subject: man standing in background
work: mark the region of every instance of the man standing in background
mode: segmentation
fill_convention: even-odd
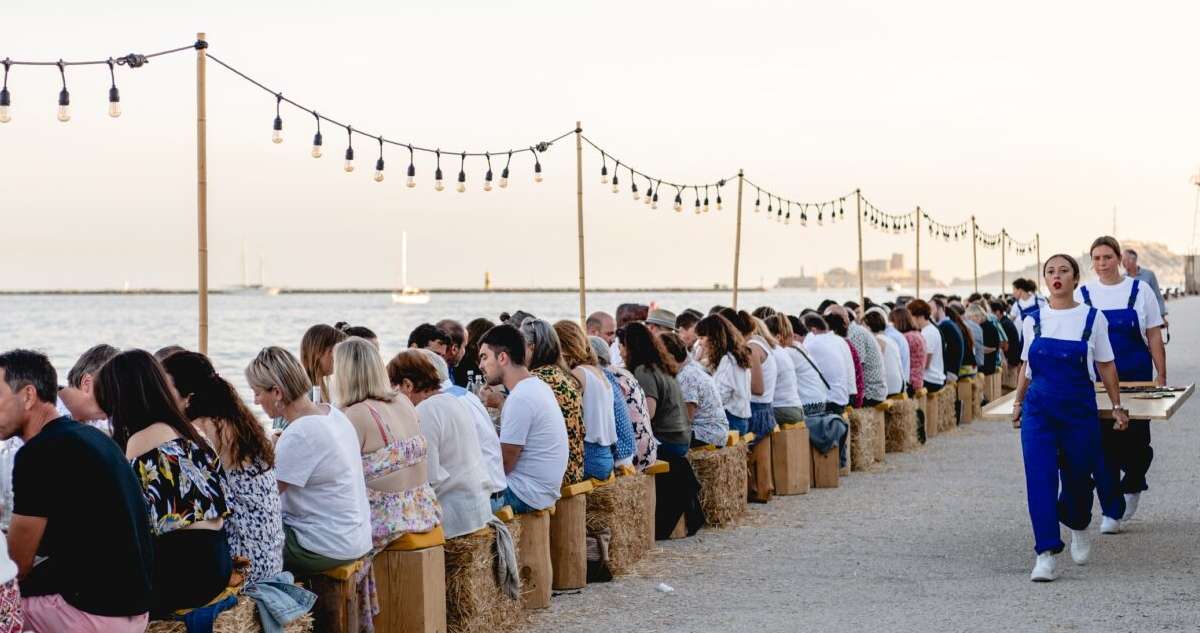
[[[1139,279],[1153,290],[1163,318],[1163,325],[1164,329],[1168,327],[1167,320],[1167,309],[1155,273],[1151,270],[1140,267],[1138,263],[1138,253],[1132,249],[1125,249],[1122,258],[1122,264],[1128,277]]]

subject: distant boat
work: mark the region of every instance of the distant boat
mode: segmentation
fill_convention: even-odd
[[[407,279],[407,235],[406,231],[402,233],[402,247],[401,254],[402,264],[401,285],[400,289],[392,293],[392,299],[394,304],[410,305],[418,305],[430,303],[430,295],[418,288],[408,286]]]
[[[886,292],[898,293],[902,291],[902,287],[901,284],[893,282],[894,283],[889,283],[886,287]]]
[[[259,281],[256,285],[248,282],[246,250],[245,242],[243,240],[241,261],[242,269],[242,282],[240,286],[233,287],[225,292],[226,294],[237,295],[260,295],[275,296],[280,294],[281,289],[277,287],[266,287],[264,281],[265,275],[264,271],[265,267],[263,258],[260,254],[259,261]]]

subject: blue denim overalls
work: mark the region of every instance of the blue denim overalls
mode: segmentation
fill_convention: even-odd
[[[1088,313],[1083,333],[1079,340],[1058,339],[1041,336],[1040,310],[1031,314],[1034,326],[1034,339],[1030,346],[1029,361],[1032,377],[1023,403],[1021,437],[1027,488],[1027,501],[1035,538],[1036,553],[1061,551],[1063,547],[1059,526],[1060,522],[1075,530],[1085,529],[1091,521],[1092,491],[1092,476],[1098,464],[1100,449],[1100,431],[1094,386],[1087,363],[1088,345],[1097,310],[1093,308]],[[1060,492],[1059,481],[1060,467],[1062,484]]]
[[[1148,488],[1145,478],[1153,457],[1149,420],[1131,420],[1126,431],[1114,431],[1108,421],[1102,425],[1102,468],[1096,483],[1098,496],[1105,515],[1118,520],[1125,514],[1124,494],[1140,493]],[[1139,292],[1140,280],[1134,278],[1126,307],[1102,310],[1108,322],[1109,339],[1114,353],[1118,376],[1121,381],[1151,381],[1153,377],[1153,362],[1134,307]],[[1086,287],[1081,287],[1083,302],[1092,306],[1090,294]]]

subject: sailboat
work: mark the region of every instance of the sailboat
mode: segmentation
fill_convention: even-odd
[[[265,294],[274,296],[279,294],[280,288],[269,288],[265,287],[263,282],[264,276],[264,265],[262,256],[260,254],[259,263],[259,282],[255,284],[250,283],[248,278],[246,244],[244,240],[242,243],[241,264],[241,284],[226,291],[227,294],[240,295],[260,295]]]
[[[416,305],[427,304],[430,300],[429,294],[417,288],[408,286],[407,279],[407,231],[402,232],[402,245],[401,256],[402,260],[401,283],[400,289],[392,293],[393,304]]]

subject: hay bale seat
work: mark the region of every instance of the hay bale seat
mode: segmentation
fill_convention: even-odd
[[[495,572],[497,555],[494,528],[486,527],[478,531],[447,540],[445,544],[446,620],[448,633],[470,633],[476,631],[507,631],[515,629],[522,620],[522,600],[509,598],[496,580]],[[520,522],[510,521],[506,525],[515,543],[519,542]]]
[[[956,429],[957,425],[955,410],[955,404],[957,400],[957,387],[956,383],[949,383],[935,394],[935,398],[938,408],[938,433],[944,433]]]
[[[748,487],[748,445],[739,441],[732,445],[715,450],[700,449],[689,451],[688,459],[701,486],[700,503],[708,525],[718,527],[729,526],[747,510],[747,498],[745,492]]]
[[[213,633],[257,633],[263,631],[257,611],[255,600],[239,594],[236,606],[222,613],[216,618],[213,628]],[[147,633],[186,633],[186,625],[180,621],[155,620],[150,622],[147,629]],[[284,627],[285,633],[311,633],[314,629],[312,614],[306,614]]]
[[[848,418],[850,427],[849,435],[850,461],[852,471],[861,471],[869,469],[875,462],[875,439],[876,427],[882,424],[882,413],[874,408],[851,408]]]
[[[885,443],[886,452],[905,452],[915,449],[919,444],[917,433],[917,401],[904,396],[890,400],[890,407],[885,414]]]
[[[875,462],[881,464],[885,462],[886,448],[886,415],[891,406],[891,402],[886,400],[873,407],[877,415],[871,438]]]
[[[971,404],[972,410],[972,420],[979,420],[982,416],[982,403],[986,398],[987,382],[989,377],[979,372],[975,377],[973,381],[972,400]]]
[[[653,533],[654,527],[645,510],[645,477],[634,474],[619,476],[598,485],[586,497],[586,526],[588,534],[596,534],[607,529],[611,536],[609,547],[609,569],[614,576],[629,574],[633,566],[649,551],[645,536],[647,532]]]

